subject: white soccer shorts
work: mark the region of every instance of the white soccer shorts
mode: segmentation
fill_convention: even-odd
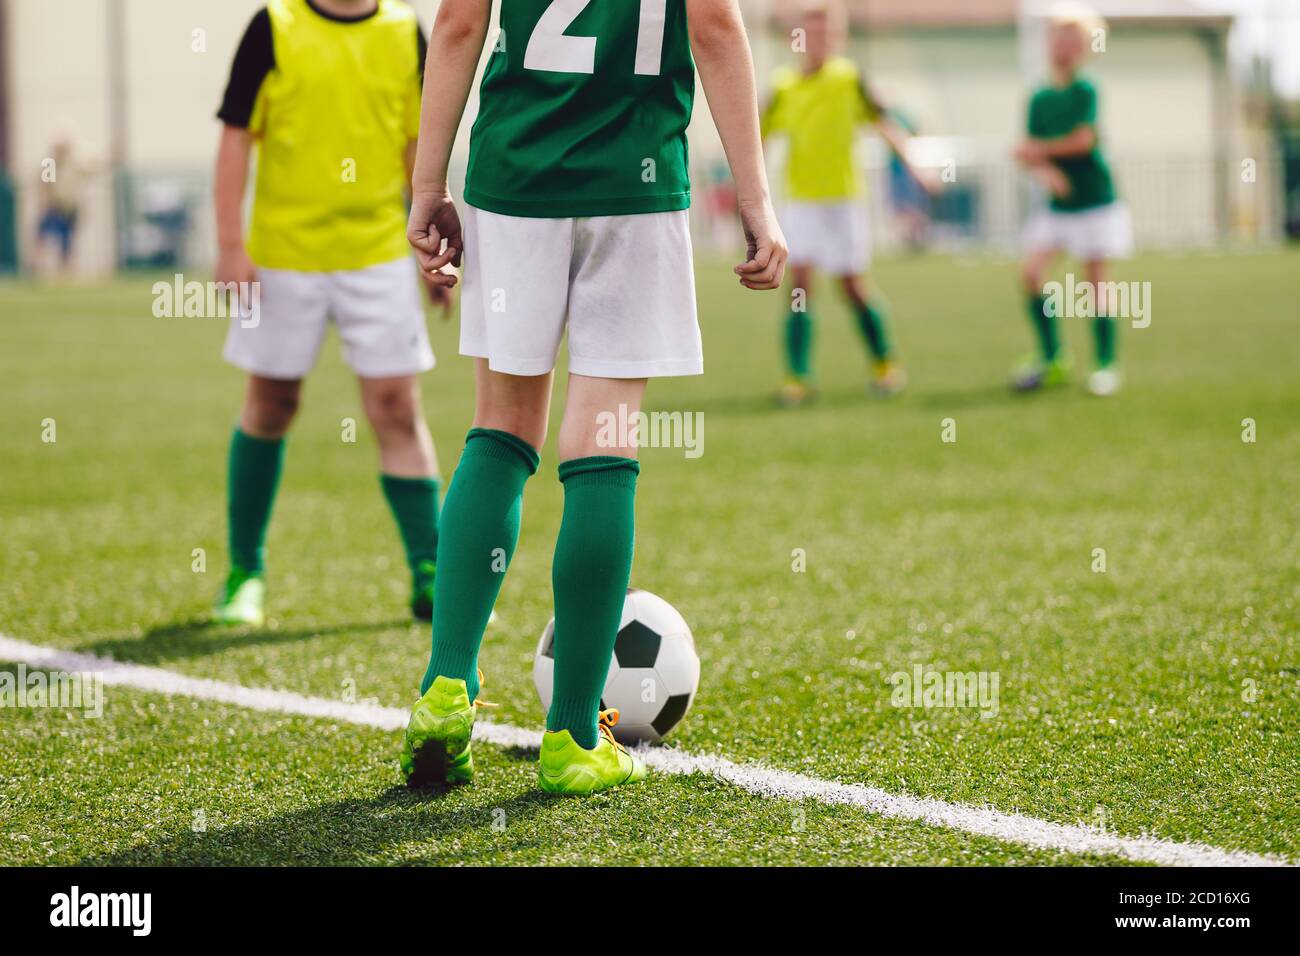
[[[384,378],[427,372],[435,363],[423,314],[419,274],[413,258],[406,257],[388,263],[348,271],[314,272],[259,268],[260,310],[255,326],[246,318],[232,317],[223,355],[228,362],[251,373],[271,379],[302,379],[314,367],[330,321],[337,327],[346,363],[362,378]]]
[[[1127,204],[1115,202],[1100,207],[1074,212],[1068,212],[1044,209],[1031,216],[1024,229],[1022,243],[1025,252],[1052,251],[1064,251],[1077,258],[1086,261],[1121,259],[1131,256],[1133,252],[1133,236],[1131,216]]]
[[[607,378],[642,378],[701,374],[703,370],[701,337],[697,320],[688,211],[684,210],[643,214],[558,219],[507,216],[465,206],[462,221],[464,241],[460,353],[486,359],[493,371],[527,377],[553,371],[561,340],[567,330],[570,371],[579,375]]]
[[[870,221],[866,205],[852,201],[821,202],[789,201],[783,207],[778,219],[788,243],[790,266],[814,267],[834,276],[858,275],[869,266],[871,255]]]

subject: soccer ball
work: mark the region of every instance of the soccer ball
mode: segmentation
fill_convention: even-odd
[[[630,745],[660,742],[688,711],[699,685],[700,663],[689,627],[678,611],[661,598],[645,590],[628,589],[614,650],[600,704],[601,709],[617,708],[621,716],[613,731],[617,741]],[[554,617],[542,632],[535,656],[534,681],[544,710],[549,710],[554,688]]]

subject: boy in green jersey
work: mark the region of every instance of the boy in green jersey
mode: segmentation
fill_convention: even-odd
[[[1033,216],[1025,228],[1022,274],[1029,312],[1041,353],[1025,362],[1014,375],[1013,386],[1021,392],[1066,382],[1070,362],[1060,340],[1058,307],[1045,292],[1044,277],[1054,258],[1063,250],[1083,261],[1086,280],[1094,291],[1096,311],[1092,318],[1097,363],[1086,384],[1090,393],[1099,396],[1113,395],[1122,383],[1116,360],[1117,322],[1108,296],[1107,261],[1132,254],[1132,230],[1128,208],[1117,198],[1110,170],[1101,147],[1097,128],[1098,98],[1096,87],[1078,72],[1098,37],[1104,35],[1105,23],[1085,6],[1073,3],[1059,5],[1050,16],[1047,41],[1052,80],[1033,95],[1028,111],[1027,138],[1017,150],[1017,159],[1051,193],[1050,207]]]
[[[231,569],[212,615],[220,624],[261,626],[264,618],[265,539],[285,455],[286,437],[298,408],[303,380],[313,367],[330,324],[338,330],[346,360],[359,379],[361,402],[379,443],[381,487],[399,528],[412,578],[411,610],[416,619],[431,620],[437,532],[438,465],[421,406],[419,374],[434,366],[420,299],[420,277],[404,235],[409,166],[413,159],[425,41],[412,8],[398,0],[271,0],[250,21],[237,51],[218,117],[222,123],[214,194],[218,244],[217,281],[257,290],[254,307],[232,318],[223,356],[248,375],[243,406],[230,443],[228,463],[228,520]],[[242,212],[253,150],[258,154],[250,223],[245,232]]]
[[[517,541],[524,483],[537,469],[546,432],[556,353],[567,331],[570,374],[558,445],[565,504],[554,558],[555,688],[541,750],[540,786],[551,792],[586,793],[641,779],[646,768],[615,742],[610,729],[618,714],[598,711],[632,565],[634,496],[639,470],[634,435],[611,438],[598,426],[606,414],[636,415],[649,378],[703,372],[687,217],[689,190],[686,136],[698,68],[737,186],[748,256],[734,271],[746,289],[776,289],[782,281],[787,250],[772,209],[762,160],[752,63],[736,0],[501,0],[499,32],[481,84],[480,109],[471,137],[464,210],[454,207],[447,185],[448,160],[489,24],[490,0],[443,0],[432,32],[408,234],[426,276],[449,287],[458,279],[443,268],[463,265],[461,352],[476,358],[477,412],[442,510],[431,655],[404,742],[400,765],[410,785],[464,782],[473,774],[469,743],[479,682],[477,659],[483,632]]]

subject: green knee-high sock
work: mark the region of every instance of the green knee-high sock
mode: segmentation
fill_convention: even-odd
[[[265,537],[282,468],[285,439],[268,440],[252,437],[236,427],[230,444],[228,464],[228,529],[231,564],[246,571],[256,573],[264,571]]]
[[[559,471],[565,494],[563,516],[552,565],[555,616],[554,651],[554,695],[546,723],[549,731],[569,730],[577,744],[589,749],[597,744],[597,713],[614,646],[632,566],[634,539],[634,498],[639,465],[634,459],[599,456],[563,462]]]
[[[892,350],[888,335],[888,329],[885,314],[869,302],[865,302],[860,308],[855,308],[860,329],[874,358],[879,361],[888,359]]]
[[[437,477],[403,477],[381,474],[381,483],[384,494],[398,526],[411,572],[417,583],[428,574],[428,568],[435,563],[438,537],[438,499],[440,483]]]
[[[1049,314],[1048,307],[1049,297],[1041,295],[1030,295],[1028,302],[1029,315],[1039,340],[1039,344],[1045,361],[1052,362],[1060,352],[1060,342],[1056,317]]]
[[[1093,322],[1093,333],[1095,342],[1097,363],[1099,368],[1106,368],[1115,362],[1117,351],[1117,323],[1114,317],[1097,316]]]
[[[478,694],[477,660],[480,643],[518,539],[524,483],[538,468],[539,458],[536,450],[520,438],[503,431],[475,428],[468,433],[465,448],[448,488],[440,519],[430,661],[420,687],[422,695],[439,675],[465,680],[471,702]]]
[[[811,373],[811,353],[814,327],[811,312],[790,309],[785,325],[785,346],[788,372],[794,377],[805,378]]]

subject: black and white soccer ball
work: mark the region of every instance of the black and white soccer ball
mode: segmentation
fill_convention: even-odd
[[[628,589],[614,650],[600,704],[601,709],[615,708],[621,713],[613,735],[623,744],[658,743],[683,719],[690,707],[699,685],[700,663],[689,627],[679,612],[659,596],[644,590]],[[554,617],[542,632],[535,656],[534,680],[544,711],[550,708],[554,684]]]

